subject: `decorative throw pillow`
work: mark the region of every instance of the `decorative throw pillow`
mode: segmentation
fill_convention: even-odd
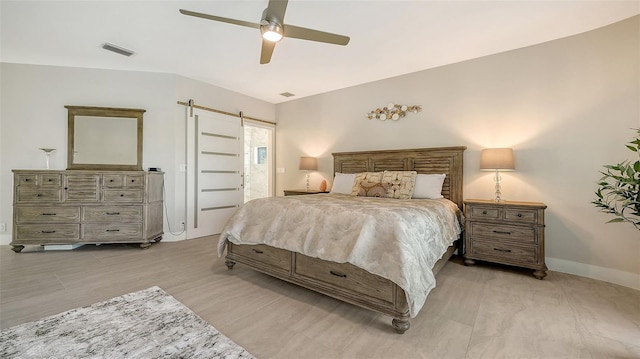
[[[353,184],[356,176],[355,174],[351,174],[335,173],[335,175],[332,187],[330,193],[335,194],[346,194],[350,195],[352,191]]]
[[[406,199],[411,199],[414,190],[415,180],[417,175],[417,171],[385,171],[382,176],[382,183],[388,183],[389,185],[387,193],[387,198]]]
[[[351,193],[352,196],[357,196],[359,192],[360,188],[360,183],[364,181],[369,182],[378,182],[376,183],[382,182],[382,176],[383,172],[362,172],[356,174]]]
[[[411,198],[420,199],[436,199],[443,198],[442,191],[443,184],[446,177],[446,174],[418,174],[415,181],[415,185],[413,194]]]
[[[364,182],[364,181],[360,183],[360,188],[357,196],[364,197],[379,197],[384,198],[387,194],[388,186],[382,183],[378,182]]]

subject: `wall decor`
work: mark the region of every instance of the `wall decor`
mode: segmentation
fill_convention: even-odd
[[[422,109],[421,105],[415,105],[409,106],[390,103],[388,105],[382,108],[378,108],[369,112],[365,116],[370,120],[374,119],[378,119],[382,121],[389,119],[396,121],[403,117],[405,117],[408,112],[415,113],[413,114],[420,112]]]

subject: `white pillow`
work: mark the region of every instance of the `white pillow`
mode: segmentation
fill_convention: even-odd
[[[415,180],[415,185],[413,194],[411,198],[416,199],[434,199],[443,198],[442,192],[442,188],[446,175],[444,174],[418,174]]]
[[[351,174],[335,173],[333,184],[330,193],[335,194],[346,194],[350,195],[355,181],[356,174]]]

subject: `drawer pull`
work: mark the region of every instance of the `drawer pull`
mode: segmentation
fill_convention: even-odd
[[[503,234],[510,235],[511,233],[512,232],[505,231],[501,231],[493,230],[494,233],[499,234]]]
[[[117,229],[107,229],[106,232],[118,232],[121,230]]]
[[[486,215],[487,213],[486,209],[485,211],[482,212],[483,215]]]
[[[30,180],[31,179],[27,178],[23,180],[26,182],[29,182]]]
[[[40,215],[45,216],[54,216],[58,214],[54,213],[43,213]]]
[[[39,193],[35,195],[37,196],[35,197],[42,197],[43,195]]]
[[[264,252],[260,250],[254,249],[252,249],[253,252],[257,254],[263,254]]]
[[[44,230],[42,231],[40,232],[44,234],[49,234],[57,232],[54,230]]]
[[[124,197],[124,194],[120,194],[120,197]]]
[[[136,181],[133,179],[130,181],[133,183]]]
[[[519,214],[518,212],[517,217],[521,217],[520,218],[523,216],[520,212]]]
[[[508,249],[506,249],[494,248],[495,252],[496,251],[507,253],[509,253],[512,251]]]
[[[330,270],[329,273],[335,276],[341,277],[346,279],[347,275],[339,272],[336,272],[332,270]]]
[[[114,182],[114,180],[112,179],[110,180],[108,181],[110,182]]]
[[[106,215],[120,215],[120,212],[106,212]]]

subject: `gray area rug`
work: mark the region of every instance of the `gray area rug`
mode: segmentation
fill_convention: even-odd
[[[222,334],[173,297],[157,286],[140,291],[127,294],[85,307],[78,308],[36,321],[5,329],[0,332],[0,358],[227,358],[254,358],[251,354]]]

